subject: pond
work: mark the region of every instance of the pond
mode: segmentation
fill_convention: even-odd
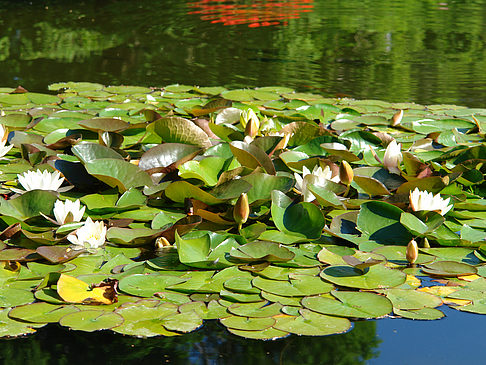
[[[255,87],[279,85],[331,96],[345,94],[358,99],[377,99],[398,102],[413,101],[425,104],[444,103],[480,107],[486,98],[486,76],[485,21],[486,3],[482,1],[359,1],[270,0],[266,1],[183,1],[175,0],[157,1],[143,0],[135,2],[127,0],[92,1],[9,1],[1,0],[0,8],[0,86],[15,86],[19,84],[32,91],[45,91],[46,85],[58,81],[91,81],[109,85],[128,84],[150,86],[159,86],[177,83],[202,86]]]
[[[486,3],[463,1],[444,3],[433,1],[384,2],[287,0],[283,1],[163,1],[107,1],[102,4],[92,1],[0,2],[0,86],[16,87],[19,83],[30,91],[46,92],[47,85],[57,81],[80,80],[115,85],[163,86],[176,83],[205,86],[224,86],[232,88],[278,85],[329,97],[348,96],[358,99],[378,99],[393,102],[415,102],[423,104],[455,104],[482,109],[486,95],[484,18]],[[436,321],[412,321],[401,319],[357,322],[349,333],[324,337],[292,337],[268,342],[245,340],[229,334],[221,325],[210,322],[196,332],[173,338],[138,339],[100,332],[88,334],[51,325],[26,338],[5,341],[0,358],[6,363],[42,362],[52,364],[91,362],[119,363],[143,360],[184,364],[235,364],[248,362],[266,364],[357,364],[405,364],[415,361],[450,363],[464,362],[479,363],[480,331],[483,317],[446,309],[447,318]],[[460,345],[473,350],[464,354],[450,350]],[[79,346],[90,349],[79,356]]]

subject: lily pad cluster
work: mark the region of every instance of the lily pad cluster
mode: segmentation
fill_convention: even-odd
[[[393,104],[375,100],[331,99],[282,87],[230,90],[224,88],[175,85],[158,88],[67,82],[48,86],[58,95],[33,93],[21,88],[0,88],[0,122],[6,129],[0,165],[0,283],[0,336],[9,337],[31,333],[51,322],[82,331],[110,330],[122,334],[145,337],[178,335],[196,330],[207,320],[217,320],[235,335],[257,339],[275,339],[293,334],[318,336],[345,332],[351,328],[351,321],[391,316],[427,320],[443,318],[442,305],[475,313],[486,314],[486,207],[484,178],[486,109],[473,109],[452,105]],[[56,186],[26,182],[26,176],[55,177]]]

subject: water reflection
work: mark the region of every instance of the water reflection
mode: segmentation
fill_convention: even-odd
[[[229,334],[224,328],[213,321],[206,323],[202,329],[196,332],[177,337],[141,339],[117,335],[105,331],[90,333],[71,331],[55,325],[42,329],[35,335],[15,340],[1,340],[0,359],[3,365],[31,364],[48,365],[61,364],[79,365],[92,364],[126,364],[146,362],[152,364],[167,363],[185,365],[190,364],[267,365],[278,364],[293,365],[322,364],[345,365],[359,365],[378,355],[376,349],[380,342],[376,335],[376,321],[358,322],[352,331],[345,334],[325,337],[302,337],[292,336],[278,341],[265,341],[247,340]]]
[[[278,0],[256,1],[216,0],[200,0],[200,1],[188,3],[188,7],[197,9],[188,13],[200,15],[201,20],[213,23],[220,23],[225,26],[247,24],[249,28],[254,28],[262,26],[288,25],[288,20],[293,19],[298,19],[302,13],[311,12],[313,8],[313,0]]]
[[[356,98],[372,98],[393,101],[413,101],[426,104],[437,103],[453,103],[482,108],[486,96],[486,20],[486,1],[456,0],[445,5],[438,1],[392,1],[331,0],[315,2],[291,0],[250,2],[246,1],[191,1],[167,0],[162,2],[117,0],[98,2],[94,0],[74,1],[0,1],[0,86],[15,86],[19,83],[33,91],[44,91],[49,83],[62,80],[95,81],[107,84],[133,84],[160,86],[178,82],[208,86],[253,87],[272,85],[285,85],[304,91],[320,92],[328,96],[347,94]],[[261,25],[277,21],[281,25],[249,27],[252,22]],[[278,20],[278,16],[288,16],[296,19]],[[223,27],[233,21],[245,24]]]

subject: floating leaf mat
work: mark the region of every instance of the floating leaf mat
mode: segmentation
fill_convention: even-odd
[[[486,110],[452,105],[394,104],[376,100],[333,99],[279,87],[232,90],[175,85],[159,88],[124,86],[108,87],[93,83],[65,82],[48,86],[56,95],[2,87],[0,95],[0,122],[8,131],[3,145],[13,145],[0,161],[0,277],[1,337],[12,337],[32,333],[51,322],[82,331],[108,330],[134,336],[174,336],[197,330],[205,320],[217,320],[233,334],[254,339],[275,339],[293,334],[317,336],[348,332],[352,321],[392,316],[420,320],[443,318],[442,305],[469,312],[486,314],[486,185],[484,181]],[[35,170],[58,171],[65,180],[60,189],[24,191],[18,175]],[[99,247],[73,247],[70,239],[88,218],[106,226],[106,242]],[[78,200],[85,209],[81,223],[55,224],[55,201]],[[411,201],[410,192],[416,189],[434,194],[442,205]],[[409,251],[412,239],[418,244],[418,251]],[[399,147],[393,158],[390,144]]]

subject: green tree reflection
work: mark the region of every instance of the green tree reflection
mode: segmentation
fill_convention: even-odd
[[[346,334],[323,337],[304,337],[292,336],[278,341],[266,341],[248,340],[231,335],[221,326],[214,322],[207,322],[200,331],[177,337],[142,339],[116,335],[106,331],[90,333],[72,331],[53,325],[39,330],[38,334],[23,338],[1,341],[0,352],[0,359],[3,365],[32,364],[43,365],[112,364],[125,364],[145,362],[150,363],[169,363],[177,365],[197,364],[266,365],[278,364],[293,365],[322,364],[345,365],[359,365],[378,355],[376,349],[380,342],[376,335],[376,321],[365,321],[356,323],[354,329]]]
[[[164,85],[175,82],[208,86],[253,87],[278,84],[325,93],[332,96],[340,92],[358,98],[377,98],[392,101],[415,101],[423,103],[456,103],[480,107],[486,96],[486,49],[484,45],[486,2],[458,0],[444,7],[431,0],[361,2],[357,0],[341,1],[335,0],[312,2],[312,11],[299,13],[299,18],[289,20],[287,26],[249,28],[246,24],[222,27],[220,23],[201,20],[199,14],[192,14],[194,1],[185,2],[170,0],[164,2],[116,0],[100,2],[86,0],[81,2],[52,0],[39,2],[17,1],[0,1],[0,85],[15,86],[19,83],[34,90],[43,91],[50,82],[64,80],[85,80],[111,84]]]

